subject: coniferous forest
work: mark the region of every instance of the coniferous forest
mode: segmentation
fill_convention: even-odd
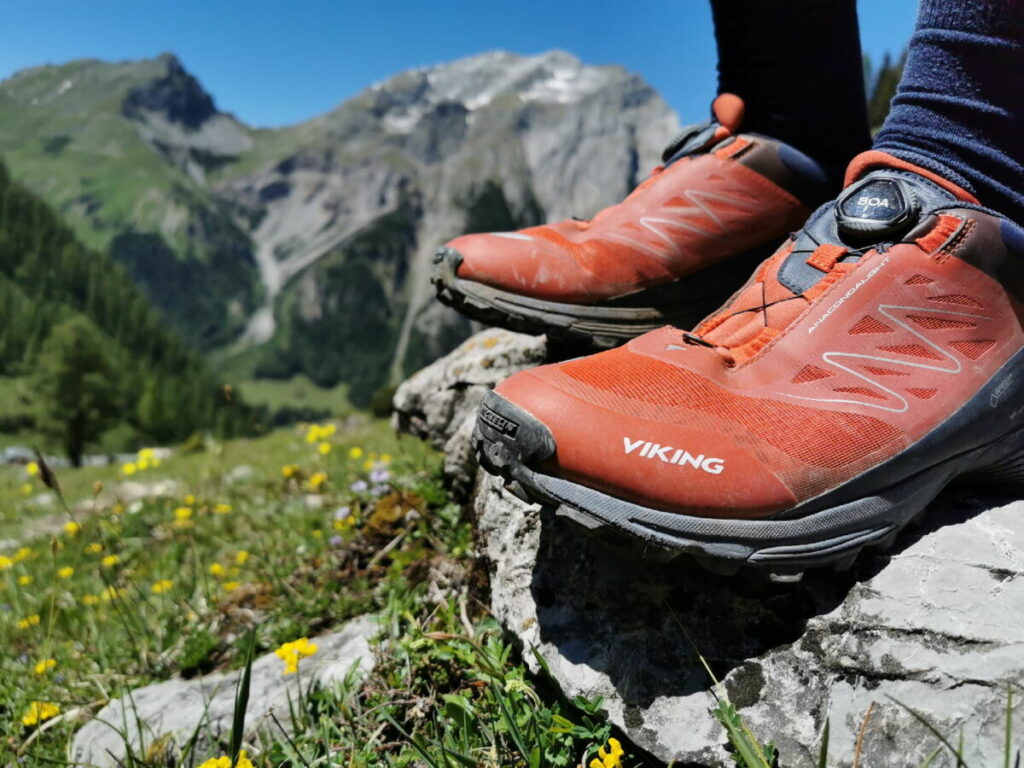
[[[230,388],[213,376],[204,362],[177,339],[120,267],[106,255],[85,248],[47,205],[11,179],[5,167],[0,163],[0,311],[5,322],[0,327],[0,376],[28,380],[32,408],[27,417],[35,427],[52,438],[50,447],[68,452],[74,461],[84,447],[77,438],[45,427],[48,423],[77,424],[88,439],[95,438],[97,429],[119,426],[140,441],[170,442],[183,439],[199,430],[209,429],[224,436],[254,429],[260,415],[237,400]],[[47,398],[47,392],[61,389],[55,383],[78,390],[82,404],[78,410]]]

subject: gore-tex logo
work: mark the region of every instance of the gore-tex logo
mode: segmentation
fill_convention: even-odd
[[[677,449],[671,446],[664,446],[641,439],[634,441],[627,437],[623,437],[625,455],[631,455],[639,449],[638,455],[643,458],[659,460],[663,462],[680,466],[689,466],[711,474],[720,474],[724,469],[724,459],[708,457],[701,454],[695,456],[683,449]]]

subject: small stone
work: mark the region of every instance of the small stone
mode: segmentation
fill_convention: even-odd
[[[105,768],[123,765],[126,757],[125,741],[118,730],[125,730],[135,754],[145,754],[145,746],[164,740],[172,752],[183,748],[195,732],[199,737],[193,755],[198,765],[202,758],[223,751],[231,729],[236,685],[240,670],[185,680],[173,679],[136,689],[127,696],[111,701],[75,734],[71,748],[71,763]],[[375,661],[369,642],[379,629],[375,616],[364,616],[349,622],[338,632],[310,639],[318,646],[316,654],[300,661],[299,674],[283,676],[283,662],[272,651],[254,660],[250,684],[250,697],[246,718],[246,741],[256,741],[258,732],[271,731],[280,736],[278,724],[290,729],[289,700],[296,701],[300,692],[312,684],[330,685],[341,681],[355,667],[365,674],[372,669]]]

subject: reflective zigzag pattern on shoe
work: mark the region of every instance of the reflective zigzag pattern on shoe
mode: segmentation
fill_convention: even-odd
[[[924,317],[937,316],[938,320],[952,317],[983,321],[993,320],[988,316],[922,307],[884,304],[878,306],[877,311],[894,324],[912,335],[946,362],[940,365],[909,361],[906,357],[872,355],[860,353],[833,351],[823,353],[821,357],[825,363],[846,372],[869,385],[876,390],[880,390],[896,400],[898,405],[847,398],[827,398],[804,396],[786,392],[778,393],[784,396],[802,400],[859,405],[895,413],[905,413],[911,405],[903,394],[881,383],[878,379],[857,370],[843,361],[866,361],[954,375],[958,374],[964,369],[960,359],[913,327],[902,318],[892,312],[899,310],[905,313],[925,313]],[[879,349],[890,351],[900,346],[893,344]],[[909,351],[914,345],[903,345]]]

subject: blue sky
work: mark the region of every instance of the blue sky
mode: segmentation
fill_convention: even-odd
[[[120,60],[150,57],[173,50],[214,96],[218,106],[259,127],[289,124],[321,114],[370,84],[403,70],[498,48],[526,54],[561,48],[592,64],[618,63],[645,77],[688,122],[704,118],[715,87],[715,50],[709,5],[703,0],[547,0],[472,0],[428,2],[421,0],[358,1],[222,2],[215,0],[176,0],[172,4],[147,0],[0,0],[0,80],[25,67],[86,57]],[[864,49],[878,62],[884,53],[901,51],[913,27],[916,4],[910,0],[858,0]]]

